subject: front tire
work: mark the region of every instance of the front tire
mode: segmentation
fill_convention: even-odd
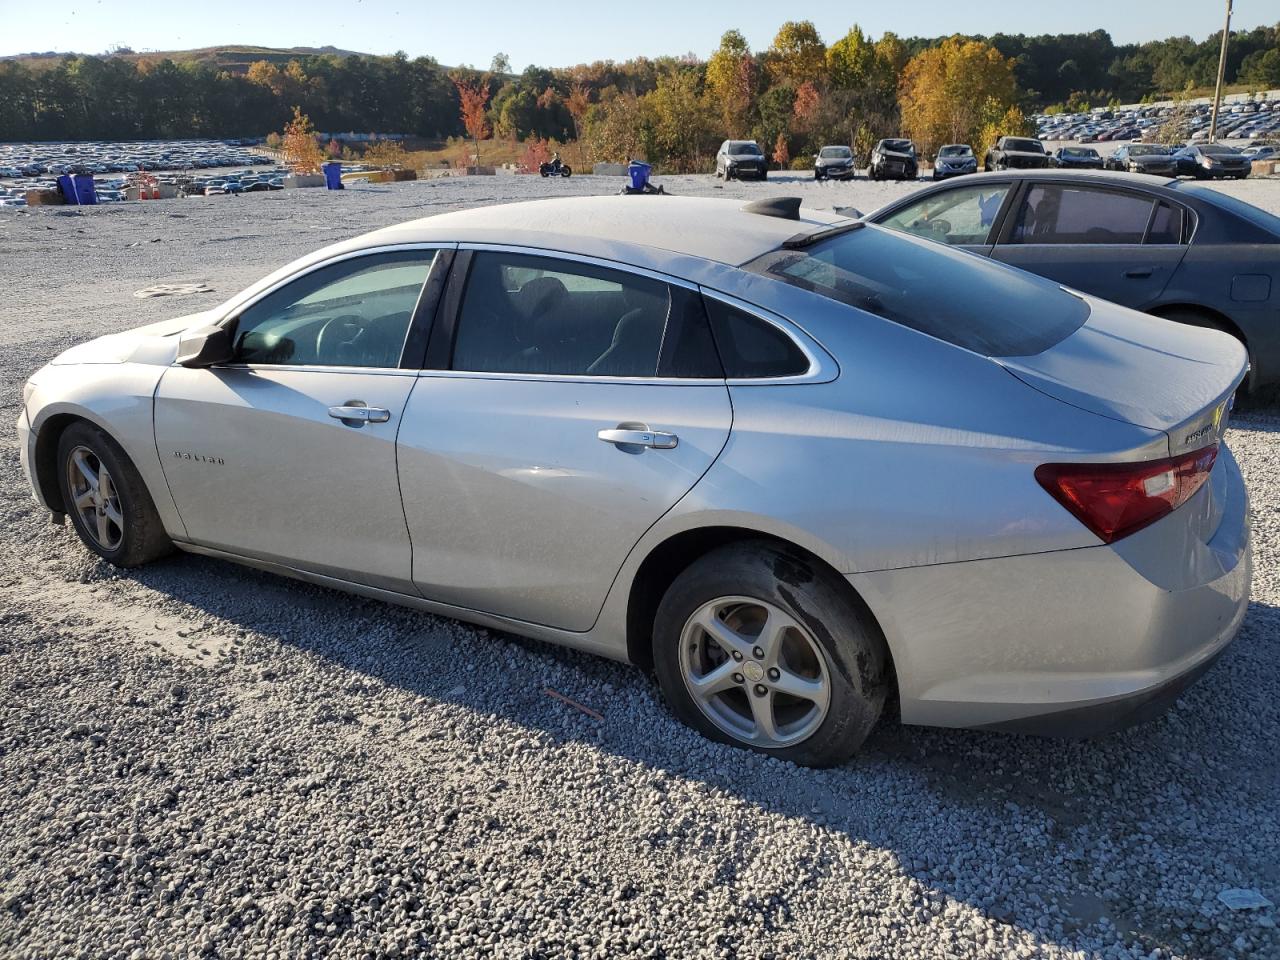
[[[142,477],[119,445],[107,434],[89,423],[79,422],[68,427],[59,438],[57,457],[59,483],[65,508],[80,538],[89,549],[115,566],[126,568],[140,566],[172,551],[173,545],[167,535]]]
[[[735,543],[710,552],[679,574],[665,595],[656,614],[653,639],[655,670],[666,701],[677,718],[710,738],[808,766],[831,766],[845,761],[859,748],[878,721],[888,688],[888,658],[882,634],[870,615],[827,570],[817,569],[800,554],[768,541]]]

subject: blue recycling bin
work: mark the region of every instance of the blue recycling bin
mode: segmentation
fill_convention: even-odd
[[[81,205],[96,205],[97,201],[94,177],[90,174],[78,174],[73,176],[76,197]]]
[[[632,160],[628,166],[628,172],[633,190],[643,190],[648,182],[650,172],[652,168],[650,164]]]
[[[322,169],[325,177],[327,189],[334,190],[340,190],[344,189],[341,177],[341,163],[336,161],[322,163]]]
[[[64,174],[57,177],[57,182],[67,204],[88,205],[97,205],[97,200],[93,176],[88,174],[78,174],[74,175]]]

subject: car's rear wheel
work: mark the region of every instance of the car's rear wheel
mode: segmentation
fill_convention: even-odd
[[[90,550],[117,566],[135,567],[169,553],[173,548],[143,480],[135,467],[117,443],[104,432],[88,423],[82,422],[70,425],[59,438],[57,457],[60,487],[65,508],[80,538]]]
[[[666,700],[677,717],[710,738],[809,766],[828,766],[847,760],[865,740],[879,719],[887,689],[888,659],[882,635],[870,616],[829,573],[781,546],[766,542],[748,542],[726,546],[701,557],[677,577],[659,605],[654,628],[654,666]]]

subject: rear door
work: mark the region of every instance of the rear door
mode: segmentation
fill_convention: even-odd
[[[729,395],[700,298],[694,289],[658,275],[580,259],[497,248],[460,251],[427,356],[434,369],[423,371],[406,407],[398,442],[400,486],[413,550],[413,580],[424,597],[456,606],[573,631],[590,630],[624,558],[643,534],[701,478],[727,442],[732,416]]]
[[[1028,182],[999,234],[992,256],[996,259],[1125,306],[1142,310],[1156,301],[1186,253],[1187,215],[1181,206],[1140,191],[1083,183]]]

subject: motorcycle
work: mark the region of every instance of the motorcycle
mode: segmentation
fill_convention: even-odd
[[[542,177],[559,176],[567,178],[572,174],[571,167],[558,159],[542,163],[539,168],[539,172]]]

